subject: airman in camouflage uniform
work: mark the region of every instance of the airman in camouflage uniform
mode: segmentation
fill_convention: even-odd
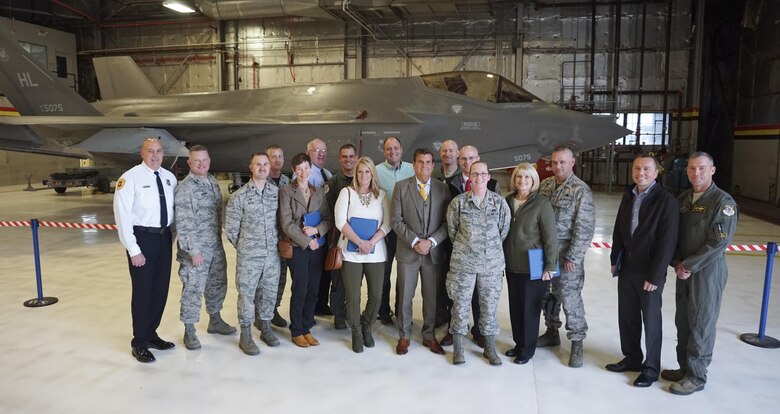
[[[499,332],[497,317],[497,307],[503,285],[502,279],[505,262],[502,245],[503,241],[507,236],[510,228],[510,209],[502,196],[492,191],[487,191],[487,183],[490,178],[486,164],[480,162],[473,165],[469,173],[472,184],[472,190],[457,196],[450,204],[447,211],[448,232],[453,244],[450,268],[446,280],[447,293],[453,302],[450,332],[453,336],[455,346],[454,350],[453,363],[458,364],[465,362],[462,346],[462,337],[468,333],[469,311],[474,290],[476,285],[481,313],[479,322],[480,332],[486,337],[486,344],[483,356],[489,360],[491,365],[500,365],[501,361],[495,350],[495,337]]]
[[[588,326],[585,317],[585,311],[581,293],[584,285],[584,259],[593,237],[595,226],[595,206],[591,190],[586,183],[573,174],[574,158],[570,149],[566,147],[559,147],[552,153],[552,165],[555,176],[541,181],[539,194],[549,198],[554,209],[557,227],[561,276],[553,279],[551,285],[551,291],[545,298],[544,303],[545,323],[548,331],[539,338],[538,347],[555,346],[560,344],[558,330],[561,326],[560,309],[562,304],[566,318],[567,337],[572,341],[569,367],[581,367],[583,363],[583,353],[582,342],[586,336]]]
[[[660,375],[665,379],[676,382],[670,385],[670,392],[680,395],[686,395],[702,390],[707,382],[707,369],[712,360],[716,334],[716,325],[719,314],[723,291],[728,277],[728,269],[724,252],[734,235],[738,217],[736,203],[730,195],[716,186],[712,180],[715,170],[712,156],[703,152],[695,152],[688,160],[687,174],[693,188],[686,191],[678,198],[680,209],[680,226],[676,251],[672,263],[677,276],[675,297],[676,301],[675,324],[677,328],[677,359],[681,369],[663,370]]]
[[[279,345],[279,341],[273,334],[270,322],[273,317],[277,294],[279,275],[278,233],[277,214],[279,203],[279,188],[268,183],[269,157],[263,152],[253,154],[250,165],[252,172],[252,179],[233,194],[228,202],[226,210],[225,232],[228,239],[237,251],[236,285],[238,290],[238,317],[241,328],[240,348],[247,354],[255,355],[260,352],[251,335],[251,323],[256,320],[260,320],[261,339],[270,347]],[[259,298],[260,306],[255,306],[256,294]]]
[[[282,168],[284,164],[284,154],[282,149],[277,145],[270,145],[265,150],[271,161],[271,171],[268,178],[268,182],[275,185],[280,188],[290,185],[290,178],[282,173]],[[288,327],[288,322],[279,314],[278,309],[281,303],[286,285],[287,273],[287,260],[280,257],[280,272],[276,302],[272,324],[281,328]],[[257,308],[259,305],[259,300],[256,300],[255,305]],[[255,325],[259,327],[260,322],[256,320]],[[282,236],[280,231],[280,237]]]
[[[183,285],[182,290],[180,319],[185,325],[184,343],[187,350],[199,349],[201,345],[196,335],[194,324],[200,320],[202,300],[205,294],[206,309],[210,317],[208,332],[226,335],[234,333],[236,329],[223,321],[220,314],[227,292],[226,260],[221,236],[222,198],[219,185],[214,176],[208,173],[210,162],[208,151],[204,146],[196,145],[191,148],[188,163],[191,169],[189,175],[175,188],[175,223],[178,231],[177,252],[177,260],[180,264],[179,275]]]

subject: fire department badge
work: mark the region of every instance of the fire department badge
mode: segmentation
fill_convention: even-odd
[[[121,178],[117,181],[116,188],[117,191],[122,189],[125,183],[125,179]]]

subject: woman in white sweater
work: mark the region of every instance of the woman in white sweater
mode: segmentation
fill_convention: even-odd
[[[334,212],[335,225],[342,232],[342,238],[339,242],[343,254],[342,281],[345,290],[347,322],[352,330],[352,350],[358,354],[366,347],[373,347],[375,343],[372,334],[372,324],[376,320],[381,297],[385,262],[387,253],[384,237],[390,230],[390,212],[389,201],[384,191],[380,189],[374,164],[370,158],[362,157],[357,162],[352,185],[342,189],[336,202]],[[360,295],[363,274],[366,278],[368,295],[366,307],[361,316],[360,309],[361,300]]]

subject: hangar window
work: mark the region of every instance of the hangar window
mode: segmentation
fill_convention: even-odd
[[[48,68],[47,50],[46,46],[20,41],[19,40],[19,45],[27,51],[35,62],[36,63],[45,68]]]
[[[641,115],[636,113],[622,113],[617,116],[616,123],[634,131],[634,133],[618,139],[615,143],[617,145],[662,145],[664,134],[666,130],[663,121],[663,113],[642,113]],[[637,137],[636,133],[637,129],[639,130],[639,136]],[[667,116],[667,123],[671,120]]]
[[[507,79],[498,75],[484,72],[463,71],[465,72],[449,72],[420,76],[426,86],[459,94],[488,102],[506,103],[511,102],[541,102],[539,98]]]

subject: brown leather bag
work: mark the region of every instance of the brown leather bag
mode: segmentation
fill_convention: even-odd
[[[328,271],[337,270],[341,269],[343,264],[343,258],[341,248],[338,243],[329,249],[326,255],[324,266],[324,270]]]
[[[293,256],[293,247],[290,238],[286,236],[279,240],[278,245],[279,254],[281,258],[287,259],[291,259]]]
[[[331,247],[329,249],[326,255],[324,265],[324,270],[327,271],[338,270],[342,268],[343,264],[343,256],[341,248],[338,241],[343,235],[337,239],[335,238],[338,233],[334,225],[330,233],[330,240],[336,240],[335,244]],[[348,186],[348,198],[347,217],[348,217],[351,200],[351,193]]]

